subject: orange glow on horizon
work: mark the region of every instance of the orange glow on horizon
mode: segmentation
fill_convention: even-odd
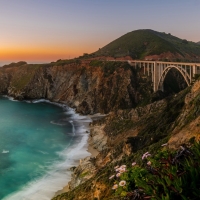
[[[65,50],[59,49],[53,48],[55,49],[41,49],[41,48],[39,49],[0,49],[0,60],[8,60],[12,61],[12,60],[37,61],[52,61],[60,59],[67,59],[83,55],[84,51],[83,51],[79,49],[78,50],[76,49]]]
[[[87,50],[83,47],[84,48],[69,48],[71,49],[56,47],[43,48],[39,47],[27,48],[23,47],[19,48],[2,48],[1,46],[0,51],[0,60],[5,61],[7,60],[12,61],[17,61],[15,60],[22,61],[20,60],[27,61],[54,61],[60,59],[67,59],[77,57],[83,55],[83,53],[91,53],[88,51],[84,51]]]

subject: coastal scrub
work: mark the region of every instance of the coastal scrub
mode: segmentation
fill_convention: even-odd
[[[128,168],[124,167],[125,170],[122,172],[120,171],[123,165],[114,170],[121,173],[119,177],[118,172],[112,181],[114,179],[114,185],[112,188],[115,192],[115,196],[120,199],[124,199],[124,198],[132,200],[140,199],[171,200],[171,199],[184,200],[192,199],[196,200],[200,198],[200,143],[195,143],[192,147],[180,146],[180,149],[176,151],[172,151],[163,146],[167,145],[162,145],[162,149],[156,154],[151,156],[149,152],[144,153],[141,158],[145,167],[140,166],[134,162],[133,162],[131,167]]]

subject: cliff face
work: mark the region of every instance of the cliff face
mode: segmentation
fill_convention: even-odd
[[[109,179],[113,172],[114,166],[125,164],[129,167],[133,161],[142,164],[141,156],[145,152],[149,151],[152,155],[160,149],[162,144],[167,143],[169,148],[176,148],[181,145],[187,143],[195,138],[199,141],[200,133],[200,111],[199,107],[200,103],[200,81],[196,81],[194,85],[182,91],[178,94],[153,103],[145,106],[132,109],[127,109],[111,112],[104,118],[98,121],[94,121],[91,127],[91,139],[94,147],[100,151],[98,156],[90,161],[96,168],[89,179],[84,179],[78,175],[82,172],[80,165],[77,169],[79,173],[74,174],[70,186],[71,191],[54,198],[54,200],[62,200],[66,199],[71,200],[75,200],[112,199],[121,199],[116,197],[112,189],[112,183]],[[73,187],[74,181],[82,179],[82,183],[77,187]],[[99,142],[97,135],[103,139]]]
[[[9,95],[21,100],[24,99],[36,99],[45,98],[51,100],[65,103],[71,107],[76,108],[78,112],[85,114],[101,112],[102,113],[106,113],[112,110],[119,109],[125,109],[134,107],[145,99],[145,96],[150,95],[152,91],[150,82],[140,84],[145,81],[139,76],[139,72],[134,70],[126,63],[104,62],[91,64],[90,61],[73,61],[75,62],[60,65],[56,63],[44,65],[32,65],[24,64],[20,66],[4,67],[0,69],[0,93]]]

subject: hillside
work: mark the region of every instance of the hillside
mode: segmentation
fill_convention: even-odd
[[[124,35],[117,39],[100,49],[92,55],[97,56],[101,56],[117,58],[129,57],[133,59],[165,60],[174,61],[200,61],[200,46],[193,42],[173,36],[169,32],[168,34],[147,29],[142,30],[138,30],[130,32]]]
[[[173,180],[178,182],[172,187],[173,183],[166,174],[170,173],[169,170],[168,159],[173,159],[165,157],[165,150],[170,149],[177,149],[182,145],[182,151],[185,144],[192,144],[195,138],[199,141],[200,110],[199,106],[200,90],[200,79],[193,86],[184,90],[177,95],[153,103],[143,107],[139,107],[132,109],[119,110],[115,112],[110,112],[108,116],[99,120],[93,122],[91,128],[91,142],[100,153],[97,157],[83,160],[78,167],[73,169],[72,181],[68,185],[70,191],[53,198],[53,200],[106,200],[111,200],[156,199],[150,196],[145,198],[142,195],[142,188],[134,190],[135,186],[133,177],[137,175],[132,165],[136,165],[136,171],[140,165],[144,167],[138,176],[139,180],[145,170],[150,173],[151,180],[147,180],[144,174],[144,180],[147,185],[151,185],[156,179],[152,178],[153,170],[159,169],[150,166],[154,156],[160,151],[160,156],[163,156],[161,163],[163,162],[163,176],[154,186],[154,190],[149,192],[151,196],[156,190],[160,191],[155,194],[158,199],[191,199],[189,198],[183,198],[184,195],[193,195],[193,190],[198,191],[194,194],[199,200],[200,194],[198,188],[200,184],[199,178],[195,184],[195,178],[188,177],[190,181],[186,181],[187,176],[182,178],[178,179],[174,178],[176,170],[175,166],[172,165]],[[112,175],[116,174],[115,169],[122,165],[127,167],[128,171],[124,175],[122,174],[112,180]],[[120,180],[127,180],[126,185],[123,191],[120,187],[116,191],[112,189],[114,184],[119,183]],[[194,166],[188,168],[192,170],[200,167],[199,156]],[[149,159],[142,159],[145,152],[149,152]],[[188,187],[190,187],[192,181],[194,186],[190,188],[189,194],[187,194]],[[180,152],[174,155],[181,156]],[[171,197],[162,196],[167,194]],[[159,170],[154,172],[160,174]],[[164,175],[166,179],[162,182]],[[187,175],[187,171],[182,174]],[[200,156],[200,150],[197,155]],[[146,163],[150,160],[150,164]],[[174,189],[177,188],[178,192]]]
[[[199,45],[200,45],[200,41],[196,43],[198,44]]]

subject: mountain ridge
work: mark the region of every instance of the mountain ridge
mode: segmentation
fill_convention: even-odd
[[[153,60],[156,58],[150,57],[157,55],[157,60],[174,61],[200,61],[200,47],[197,43],[188,41],[174,36],[169,33],[167,34],[163,32],[159,32],[149,29],[142,29],[127,33],[111,42],[92,54],[94,56],[103,56],[108,57],[110,56],[116,58],[129,56],[133,59],[142,59]]]

